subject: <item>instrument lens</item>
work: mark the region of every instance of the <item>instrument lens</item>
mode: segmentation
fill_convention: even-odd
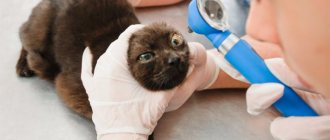
[[[221,6],[217,1],[213,0],[206,0],[204,6],[206,12],[210,19],[214,21],[214,22],[218,22],[219,23],[223,17],[223,11]]]

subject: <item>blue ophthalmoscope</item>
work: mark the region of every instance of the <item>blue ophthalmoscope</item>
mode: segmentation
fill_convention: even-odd
[[[188,12],[188,24],[190,29],[194,32],[206,36],[212,43],[214,47],[218,49],[219,52],[223,54],[226,60],[237,70],[251,83],[267,83],[271,82],[280,83],[285,86],[284,93],[283,97],[272,105],[285,117],[292,116],[318,116],[318,114],[307,104],[304,101],[299,95],[297,95],[293,89],[285,85],[274,76],[269,70],[261,57],[252,49],[248,43],[242,40],[229,31],[225,13],[224,8],[220,0],[192,0],[189,5]]]

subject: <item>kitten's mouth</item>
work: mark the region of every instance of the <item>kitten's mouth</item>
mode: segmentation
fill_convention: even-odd
[[[176,67],[171,67],[161,71],[153,76],[153,79],[156,84],[157,82],[159,86],[164,88],[169,89],[174,87],[180,84],[184,79],[185,78],[188,71],[188,68],[184,66],[178,66]]]
[[[180,65],[175,67],[171,67],[164,69],[153,76],[155,78],[173,77],[177,77],[175,76],[186,74],[186,73],[188,70],[184,65],[183,63],[182,65]]]

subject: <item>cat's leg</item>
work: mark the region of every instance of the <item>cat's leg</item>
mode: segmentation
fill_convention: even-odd
[[[80,73],[66,72],[61,72],[57,77],[55,83],[56,83],[56,87],[58,94],[67,106],[73,110],[75,112],[85,117],[90,119],[92,116],[92,110],[89,102],[88,97],[80,79]]]
[[[21,51],[19,59],[16,65],[16,72],[19,76],[24,77],[31,77],[35,75],[35,74],[30,68],[28,65],[27,60],[27,51],[22,48]]]
[[[56,26],[54,29],[56,33],[53,38],[54,42],[54,49],[56,61],[61,67],[61,72],[56,76],[55,82],[57,93],[64,103],[71,109],[78,114],[87,118],[91,118],[92,114],[92,110],[89,103],[88,96],[84,88],[80,77],[81,69],[82,56],[85,46],[82,36],[86,30],[84,26],[81,28],[81,20],[85,15],[78,16],[72,13],[68,14],[67,15],[68,11],[60,11],[61,14],[58,15],[55,22]]]
[[[43,79],[49,80],[50,81],[54,81],[55,78],[59,72],[60,71],[58,66],[57,65],[54,61],[53,58],[49,58],[49,54],[47,57],[47,52],[43,53],[35,51],[32,51],[28,53],[27,59],[28,65],[37,75]]]
[[[54,19],[56,15],[56,11],[55,8],[49,0],[43,0],[34,8],[28,21],[21,26],[20,31],[20,37],[22,44],[23,48],[22,49],[20,58],[17,63],[16,70],[19,76],[26,76],[24,77],[30,76],[34,73],[43,78],[52,81],[58,72],[58,67],[56,64],[51,52],[52,51],[51,47],[51,35],[52,30],[51,30]]]

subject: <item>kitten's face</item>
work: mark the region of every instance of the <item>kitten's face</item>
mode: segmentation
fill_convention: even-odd
[[[189,49],[187,44],[180,33],[165,24],[156,23],[158,24],[152,24],[147,26],[133,34],[129,41],[128,58],[128,63],[130,71],[135,79],[145,88],[151,90],[165,90],[170,89],[182,83],[187,74],[189,65]]]

